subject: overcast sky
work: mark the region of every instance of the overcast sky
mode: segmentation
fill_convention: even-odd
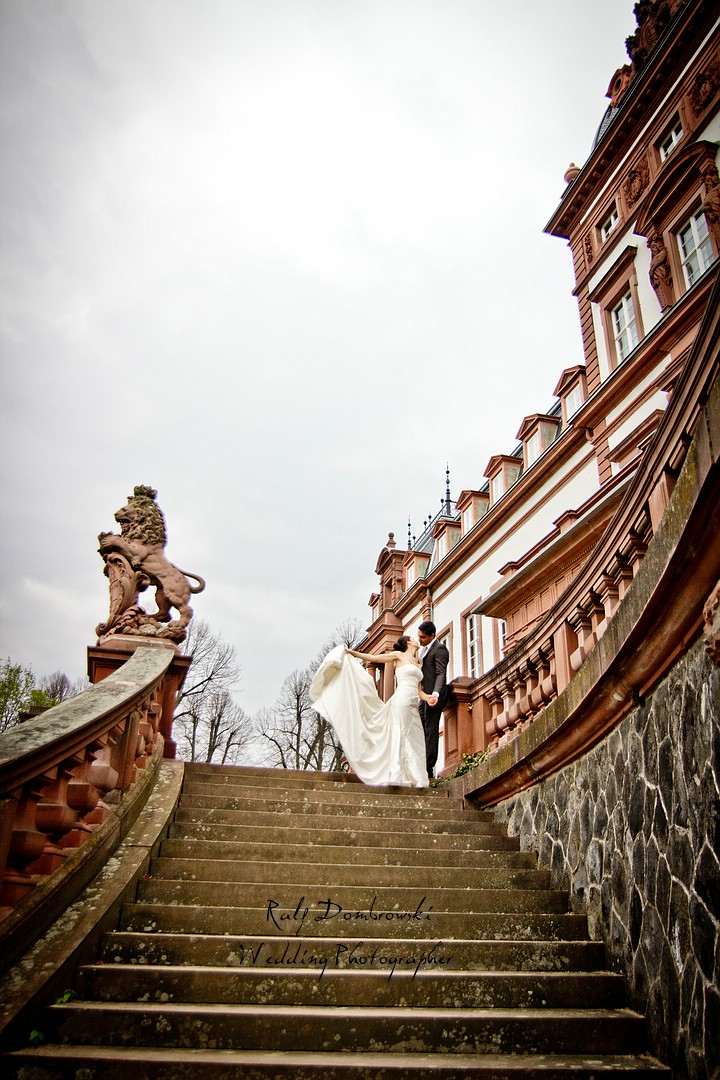
[[[542,233],[564,190],[563,172],[588,156],[613,71],[627,61],[623,40],[634,30],[633,0],[503,0],[2,0],[2,22],[2,471],[0,655],[31,666],[38,677],[61,668],[73,679],[85,673],[85,650],[109,608],[97,539],[137,483],[154,485],[169,528],[168,557],[209,582],[194,611],[236,647],[244,672],[239,703],[250,712],[272,703],[286,674],[309,661],[340,622],[358,617],[367,626],[375,563],[390,530],[405,547],[408,516],[416,533],[440,504],[449,462],[452,494],[481,485],[490,455],[511,451],[523,416],[549,408],[560,371],[583,360],[569,251],[564,241]]]

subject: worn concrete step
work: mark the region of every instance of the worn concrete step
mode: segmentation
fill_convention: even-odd
[[[50,1007],[44,1013],[50,1039],[81,1044],[194,1047],[204,1045],[219,1049],[240,1049],[338,1051],[484,1053],[640,1054],[644,1047],[644,1019],[629,1009],[505,1009],[327,1008],[320,1006],[274,1006],[152,1003],[74,1002]]]
[[[139,1047],[77,1047],[53,1046],[18,1052],[8,1057],[9,1069],[25,1069],[24,1080],[153,1080],[269,1080],[456,1080],[459,1076],[478,1080],[599,1080],[667,1080],[671,1071],[648,1056],[551,1054],[541,1056],[458,1053],[427,1054],[423,1053],[367,1054],[269,1051],[245,1051]],[[9,1073],[10,1080],[21,1079],[18,1071]]]
[[[271,904],[278,914],[294,910],[298,905],[306,906],[320,920],[336,909],[357,912],[361,918],[368,912],[380,913],[388,923],[401,919],[408,913],[422,910],[427,913],[458,912],[473,914],[485,912],[530,913],[562,913],[568,910],[568,894],[559,890],[541,889],[429,888],[377,887],[372,883],[360,886],[338,886],[329,897],[317,886],[288,881],[271,880],[261,883],[245,883],[240,890],[233,882],[164,879],[143,879],[138,885],[137,898],[139,902],[163,904],[254,907],[266,912]]]
[[[222,765],[209,765],[205,763],[186,763],[184,775],[187,782],[206,781],[217,784],[227,784],[231,786],[258,787],[273,790],[290,790],[311,789],[319,791],[342,791],[381,795],[388,800],[401,799],[408,796],[415,798],[453,800],[449,787],[441,781],[428,788],[419,789],[397,786],[373,786],[362,783],[357,776],[346,772],[324,773],[302,770],[269,769]],[[494,810],[481,810],[473,807],[476,813],[494,819]]]
[[[342,827],[337,816],[306,815],[294,825],[277,815],[246,811],[228,811],[178,808],[169,836],[185,835],[211,839],[266,839],[270,836],[278,842],[300,843],[309,842],[348,845],[359,843],[388,847],[411,845],[433,847],[443,845],[453,848],[496,850],[519,850],[519,838],[489,830],[489,826],[451,821],[437,822],[424,820],[388,829],[388,819],[352,818]],[[195,831],[179,833],[178,826],[195,825]],[[246,830],[242,834],[231,832],[232,828]]]
[[[382,786],[344,781],[317,781],[312,779],[314,773],[308,773],[307,778],[286,782],[260,777],[235,777],[227,773],[197,773],[192,770],[185,770],[184,791],[190,787],[213,787],[223,791],[248,792],[260,792],[272,796],[278,792],[282,793],[293,792],[293,797],[298,798],[303,794],[314,793],[317,798],[335,798],[339,796],[350,798],[380,798],[398,805],[406,801],[426,803],[433,802],[450,802],[460,807],[468,805],[462,795],[451,795],[448,787],[432,787]],[[493,810],[477,810],[477,813],[484,813],[493,816]]]
[[[385,958],[391,954],[409,962],[425,955],[426,961],[421,967],[431,967],[433,957],[438,953],[451,958],[446,970],[487,971],[593,971],[602,969],[606,961],[603,943],[587,941],[500,941],[458,939],[445,941],[374,938],[367,942],[363,938],[255,937],[204,934],[200,935],[163,933],[159,934],[114,931],[103,936],[99,957],[104,964],[175,965],[239,968],[260,965],[290,967],[301,965],[306,956],[314,956],[316,967],[324,960],[335,968],[384,971],[387,966]]]
[[[318,783],[335,782],[362,784],[359,778],[346,771],[326,771],[298,770],[261,766],[246,766],[197,762],[187,762],[185,766],[185,775],[227,776],[236,778],[249,777],[270,779],[281,778],[282,782],[291,781],[314,782]]]
[[[267,908],[188,905],[160,901],[152,903],[130,903],[123,906],[122,929],[133,932],[246,935],[255,936],[275,932],[292,935],[355,937],[360,933],[366,938],[386,937],[390,933],[398,939],[542,940],[573,941],[588,939],[587,917],[574,913],[565,914],[489,912],[479,914],[431,912],[426,919],[421,908],[418,918],[391,920],[369,918],[367,912],[344,911],[337,913],[332,909],[316,910],[303,919],[301,907],[296,918],[275,926],[269,917]]]
[[[474,816],[480,821],[493,821],[490,815],[465,804],[464,798],[442,798],[436,795],[416,794],[417,788],[401,788],[405,795],[394,795],[392,789],[340,785],[332,787],[282,787],[259,786],[252,784],[221,784],[208,780],[186,780],[182,787],[182,794],[187,798],[245,799],[255,802],[292,802],[299,805],[308,802],[329,807],[339,806],[389,808],[395,813],[411,810],[429,814],[438,811],[449,813],[458,812]]]
[[[88,965],[79,970],[76,984],[80,998],[100,1002],[171,1002],[176,1003],[300,1005],[358,1007],[525,1009],[530,1008],[571,1009],[581,1000],[584,1008],[611,1009],[624,1005],[624,983],[621,976],[609,973],[552,972],[548,973],[444,971],[453,958],[449,947],[420,951],[414,956],[402,958],[392,948],[377,958],[386,963],[376,971],[336,967],[331,958],[315,956],[311,947],[301,950],[302,970],[288,962],[297,954],[289,942],[287,953],[273,966],[234,969],[219,967],[108,965]]]
[[[477,816],[474,812],[450,806],[444,803],[421,808],[413,805],[395,805],[382,800],[332,801],[309,798],[250,798],[245,796],[184,793],[181,797],[179,805],[183,810],[199,808],[213,812],[221,811],[243,811],[297,820],[314,816],[351,821],[360,818],[408,822],[454,822],[481,826],[481,831],[504,835],[505,828],[498,823]]]
[[[453,868],[450,876],[446,866],[386,866],[321,863],[301,861],[290,862],[221,860],[216,859],[158,857],[152,861],[152,878],[200,881],[218,881],[239,883],[287,882],[292,884],[327,889],[349,886],[366,886],[370,883],[387,888],[397,886],[427,889],[443,888],[450,879],[454,889],[474,889],[480,886],[484,889],[550,889],[550,874],[549,870],[493,868]]]
[[[307,863],[380,867],[418,867],[425,866],[474,869],[481,874],[487,869],[534,869],[537,864],[537,854],[531,851],[481,850],[448,849],[435,846],[431,849],[408,846],[393,848],[263,842],[218,841],[205,839],[172,839],[161,842],[160,853],[162,857],[173,858],[208,859],[279,863],[288,862],[298,865]]]

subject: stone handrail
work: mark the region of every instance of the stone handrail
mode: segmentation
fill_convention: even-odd
[[[572,695],[575,678],[607,632],[655,545],[653,540],[665,524],[678,526],[677,513],[687,519],[675,539],[676,548],[695,544],[695,564],[682,565],[693,581],[673,583],[688,586],[673,608],[665,608],[666,633],[658,642],[648,670],[642,663],[633,675],[615,685],[616,714],[622,713],[621,702],[637,700],[668,667],[687,635],[698,632],[703,602],[720,574],[720,548],[717,544],[718,467],[717,456],[720,434],[717,429],[718,363],[720,332],[720,300],[717,283],[694,347],[676,383],[663,418],[618,509],[591,557],[556,604],[499,664],[479,679],[457,678],[453,683],[455,705],[445,713],[446,743],[454,752],[446,756],[446,772],[461,762],[463,754],[510,749],[523,731],[536,743],[541,737],[540,728],[530,733],[552,703]],[[556,748],[535,776],[552,772],[568,756],[555,738]],[[692,475],[686,479],[685,494],[675,491],[684,466]],[[604,728],[595,737],[586,729],[584,748],[601,736]],[[676,515],[672,522],[664,522],[667,513]]]
[[[74,855],[101,831],[124,794],[134,786],[152,760],[162,759],[163,743],[162,729],[169,729],[167,716],[162,723],[163,699],[167,702],[168,676],[176,654],[169,648],[139,647],[119,669],[79,695],[0,735],[0,936],[4,939],[40,894],[48,895],[48,880],[61,876],[66,861],[79,861]]]

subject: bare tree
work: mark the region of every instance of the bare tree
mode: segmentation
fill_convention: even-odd
[[[267,762],[274,767],[302,770],[335,771],[341,769],[344,754],[332,728],[324,718],[312,708],[308,693],[314,674],[329,651],[338,644],[352,645],[360,638],[360,623],[356,620],[348,620],[337,628],[306,669],[297,669],[286,677],[274,708],[262,710],[255,719],[258,732],[268,749]]]
[[[41,679],[39,689],[45,696],[49,705],[55,705],[76,696],[89,687],[89,680],[86,676],[73,683],[65,673],[58,670]]]
[[[178,746],[179,756],[186,760],[237,764],[253,737],[254,732],[250,717],[233,699],[233,692],[237,692],[240,670],[235,648],[211,630],[203,620],[192,620],[186,642],[186,652],[194,657],[184,684],[177,698],[173,730]]]

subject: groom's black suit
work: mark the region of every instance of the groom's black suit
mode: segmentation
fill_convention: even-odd
[[[433,777],[438,755],[439,729],[440,720],[448,694],[446,675],[449,659],[449,652],[445,645],[433,639],[422,659],[422,689],[427,694],[439,693],[438,705],[431,707],[424,701],[420,702],[419,709],[425,737],[427,770],[429,777]]]

